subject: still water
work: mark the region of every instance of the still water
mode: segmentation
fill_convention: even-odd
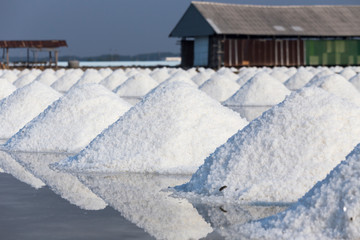
[[[231,239],[238,234],[231,231],[232,226],[271,215],[284,209],[287,206],[259,206],[223,203],[213,203],[194,198],[189,199],[174,197],[169,187],[187,182],[192,176],[124,173],[112,174],[82,174],[75,176],[65,173],[53,171],[48,165],[66,157],[64,154],[51,154],[45,153],[39,154],[0,152],[0,167],[10,174],[0,173],[0,239],[170,239]]]

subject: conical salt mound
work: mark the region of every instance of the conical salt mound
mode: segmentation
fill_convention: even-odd
[[[117,87],[126,81],[128,78],[122,69],[114,71],[112,74],[111,74],[105,78],[99,83],[112,91]]]
[[[242,69],[241,69],[238,75],[238,79],[235,81],[241,86],[242,86],[256,74],[258,73],[258,72],[257,68],[244,68]]]
[[[6,79],[11,83],[15,82],[18,78],[17,74],[13,71],[7,70],[9,71],[7,71],[1,75],[1,79],[2,78]]]
[[[75,83],[79,85],[81,84],[96,83],[97,83],[101,82],[104,78],[97,70],[93,69],[90,69],[86,70],[79,80]]]
[[[82,151],[76,156],[60,162],[55,167],[61,170],[77,172],[117,172],[121,171],[138,172],[179,173],[187,174],[192,173],[202,164],[204,159],[230,136],[246,125],[246,121],[240,118],[238,114],[224,107],[201,91],[185,83],[179,82],[164,83],[147,95],[143,100],[128,111],[115,123],[98,136]]]
[[[119,96],[132,96],[141,97],[145,95],[159,84],[147,74],[141,73],[139,73],[129,78],[122,84],[113,91]]]
[[[286,82],[289,78],[289,77],[286,73],[285,74],[283,69],[273,69],[269,75],[276,79],[282,83]]]
[[[13,93],[16,89],[17,88],[6,79],[0,78],[0,100],[8,96]]]
[[[160,68],[162,69],[157,69],[155,70],[151,73],[150,74],[151,77],[159,83],[161,83],[170,77],[170,73],[169,75],[168,70],[167,68]]]
[[[80,79],[83,74],[83,71],[80,69],[72,69],[67,71],[66,72],[66,73],[52,84],[51,87],[60,92],[66,92]]]
[[[339,74],[340,75],[344,77],[344,78],[348,80],[356,75],[356,73],[351,67],[347,67],[343,69]]]
[[[236,93],[223,103],[223,104],[232,108],[240,113],[240,115],[250,121],[259,116],[265,111],[275,105],[284,100],[285,97],[291,93],[282,83],[268,75],[268,74],[264,72],[260,72],[244,84]]]
[[[314,76],[314,74],[310,72],[305,69],[300,69],[286,81],[285,80],[284,84],[288,89],[293,90],[297,90],[305,86]]]
[[[216,100],[222,102],[224,101],[233,95],[241,87],[236,82],[226,77],[221,75],[215,74],[208,80],[199,87],[199,89],[203,91]]]
[[[52,84],[57,80],[57,76],[55,75],[54,71],[48,71],[46,70],[43,72],[35,78],[35,80],[40,82],[48,86],[52,86],[50,85]]]
[[[12,83],[18,88],[20,88],[34,81],[36,78],[41,72],[40,70],[34,70],[30,72],[29,73],[24,75],[20,77],[15,81]]]
[[[231,80],[235,81],[239,78],[238,75],[232,72],[231,69],[227,68],[223,68],[219,69],[216,73],[218,75],[220,75]]]
[[[300,90],[291,94],[285,101],[266,112],[232,137],[212,154],[192,177],[190,182],[177,188],[182,191],[192,192],[208,195],[222,195],[226,198],[247,201],[264,201],[287,202],[295,201],[305,193],[318,181],[324,178],[354,147],[360,140],[360,108],[344,99],[340,98],[321,89],[313,87]]]
[[[15,91],[12,94],[0,101],[0,138],[9,138],[18,131],[28,122],[38,115],[40,113],[49,105],[56,100],[61,96],[61,94],[49,87],[39,82],[35,81]]]
[[[238,237],[240,232],[246,239],[291,239],[295,238],[300,239],[360,239],[360,220],[359,216],[360,210],[360,184],[359,180],[360,174],[360,144],[345,158],[347,159],[340,164],[322,181],[318,183],[302,198],[295,204],[286,211],[271,217],[239,227],[235,227],[234,232],[238,232],[234,236]]]
[[[360,92],[360,73],[356,75],[349,79],[349,82],[352,83],[355,88]]]
[[[211,75],[213,75],[213,73],[205,72],[207,71],[204,71],[200,72],[194,76],[193,76],[191,80],[199,86],[203,84],[205,82],[210,79]]]
[[[316,86],[321,88],[338,96],[346,99],[360,106],[360,92],[355,88],[353,84],[352,84],[343,77],[337,74],[330,74],[332,75],[327,75],[319,78],[311,80],[306,86]]]
[[[83,148],[104,129],[113,123],[132,106],[121,99],[112,92],[99,84],[83,84],[70,89],[68,93],[51,105],[43,112],[26,125],[23,129],[13,136],[9,140],[5,145],[5,149],[12,151],[47,152],[78,152]]]

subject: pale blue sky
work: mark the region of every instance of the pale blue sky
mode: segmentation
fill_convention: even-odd
[[[180,48],[176,43],[177,39],[168,38],[169,33],[176,24],[190,4],[190,0],[60,0],[1,0],[0,15],[1,28],[0,35],[0,40],[30,40],[53,39],[66,39],[70,47],[61,49],[60,55],[91,56],[110,53],[124,55],[132,55],[142,53],[159,52],[163,51],[180,52]],[[286,5],[329,4],[360,5],[360,0],[266,0],[219,0],[215,2],[221,2],[245,4]]]

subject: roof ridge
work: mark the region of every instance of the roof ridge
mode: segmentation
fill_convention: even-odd
[[[310,8],[317,7],[322,7],[320,8],[329,7],[360,7],[360,5],[265,5],[249,4],[245,4],[225,3],[216,2],[196,1],[192,1],[191,4],[213,5],[217,5],[234,6],[253,7],[262,8],[307,8],[312,7]]]

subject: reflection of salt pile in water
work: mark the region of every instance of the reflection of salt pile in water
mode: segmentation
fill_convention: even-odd
[[[42,187],[46,185],[39,179],[34,176],[16,161],[7,153],[2,151],[0,151],[0,166],[6,173],[10,174],[20,181],[25,183],[37,189]]]
[[[295,237],[301,239],[360,239],[360,220],[359,216],[360,208],[360,186],[359,182],[360,170],[360,146],[358,145],[347,157],[345,161],[340,164],[322,181],[318,183],[302,198],[288,210],[272,217],[256,222],[250,223],[241,227],[234,227],[234,236],[239,237],[239,234],[247,238],[258,239],[290,239]]]
[[[35,69],[37,70],[33,70],[26,74],[20,77],[15,81],[12,83],[18,88],[20,88],[34,81],[36,78],[41,72],[42,71]]]
[[[118,69],[108,76],[101,81],[100,84],[112,91],[117,87],[127,80],[128,78],[122,69]]]
[[[305,86],[314,76],[314,74],[303,68],[300,69],[286,81],[285,80],[284,84],[288,89],[292,90],[296,90],[301,88]]]
[[[218,74],[214,74],[211,78],[202,84],[199,88],[201,90],[208,94],[208,95],[216,100],[221,102],[224,101],[233,95],[240,87],[236,82],[227,77],[223,75]]]
[[[0,138],[9,138],[18,131],[28,122],[40,113],[50,104],[60,97],[61,95],[50,87],[46,86],[39,82],[35,81],[30,84],[13,92],[12,94],[0,101]]]
[[[224,105],[228,106],[233,109],[240,113],[240,115],[250,121],[262,114],[263,112],[282,101],[290,92],[282,83],[268,75],[267,73],[261,72],[257,74],[241,87],[236,93],[223,103]]]
[[[146,96],[141,102],[132,108],[117,121],[91,142],[89,146],[82,151],[76,156],[63,161],[56,166],[60,169],[77,172],[117,172],[121,171],[142,172],[177,173],[193,173],[203,162],[204,158],[214,151],[216,147],[223,143],[239,129],[245,126],[246,121],[240,118],[238,114],[224,107],[201,91],[185,83],[179,82],[164,83]]]
[[[8,96],[13,93],[16,89],[17,88],[6,79],[4,78],[0,78],[0,99],[2,99]]]
[[[113,93],[104,87],[98,84],[82,84],[71,88],[68,93],[48,107],[45,111],[31,121],[20,131],[9,139],[4,148],[13,151],[50,152],[77,152],[83,148],[104,129],[113,123],[132,106],[121,99]]]
[[[44,154],[14,153],[10,153],[13,158],[22,165],[30,172],[40,179],[48,186],[57,194],[71,203],[78,206],[83,209],[92,210],[97,210],[102,209],[106,207],[106,203],[92,192],[86,187],[73,175],[62,172],[58,172],[54,171],[49,168],[49,164],[56,162],[67,156],[64,155]]]
[[[312,79],[306,86],[316,86],[321,88],[338,96],[346,99],[360,106],[360,92],[348,81],[343,77],[337,74],[330,74],[332,75],[328,75],[321,77]]]
[[[118,211],[127,219],[143,229],[157,239],[199,239],[206,236],[212,229],[197,212],[191,204],[185,199],[178,199],[170,197],[168,192],[160,191],[171,185],[175,185],[180,184],[188,180],[188,177],[166,175],[140,174],[135,174],[124,173],[116,175],[79,175],[78,178],[95,193],[103,199],[112,207]]]
[[[67,70],[66,73],[52,84],[51,87],[60,92],[66,92],[80,79],[83,74],[83,71],[80,69],[69,69],[71,70]]]
[[[58,77],[56,76],[54,71],[52,69],[48,69],[44,71],[35,78],[35,80],[40,82],[44,84],[45,85],[49,86],[56,81]]]
[[[208,195],[224,195],[225,198],[248,201],[295,201],[307,191],[318,181],[324,178],[329,171],[360,141],[360,125],[358,121],[360,114],[360,108],[319,88],[306,88],[298,92],[295,92],[282,103],[272,108],[229,139],[227,143],[219,147],[205,162],[193,176],[190,182],[177,188],[183,191],[188,191]]]

